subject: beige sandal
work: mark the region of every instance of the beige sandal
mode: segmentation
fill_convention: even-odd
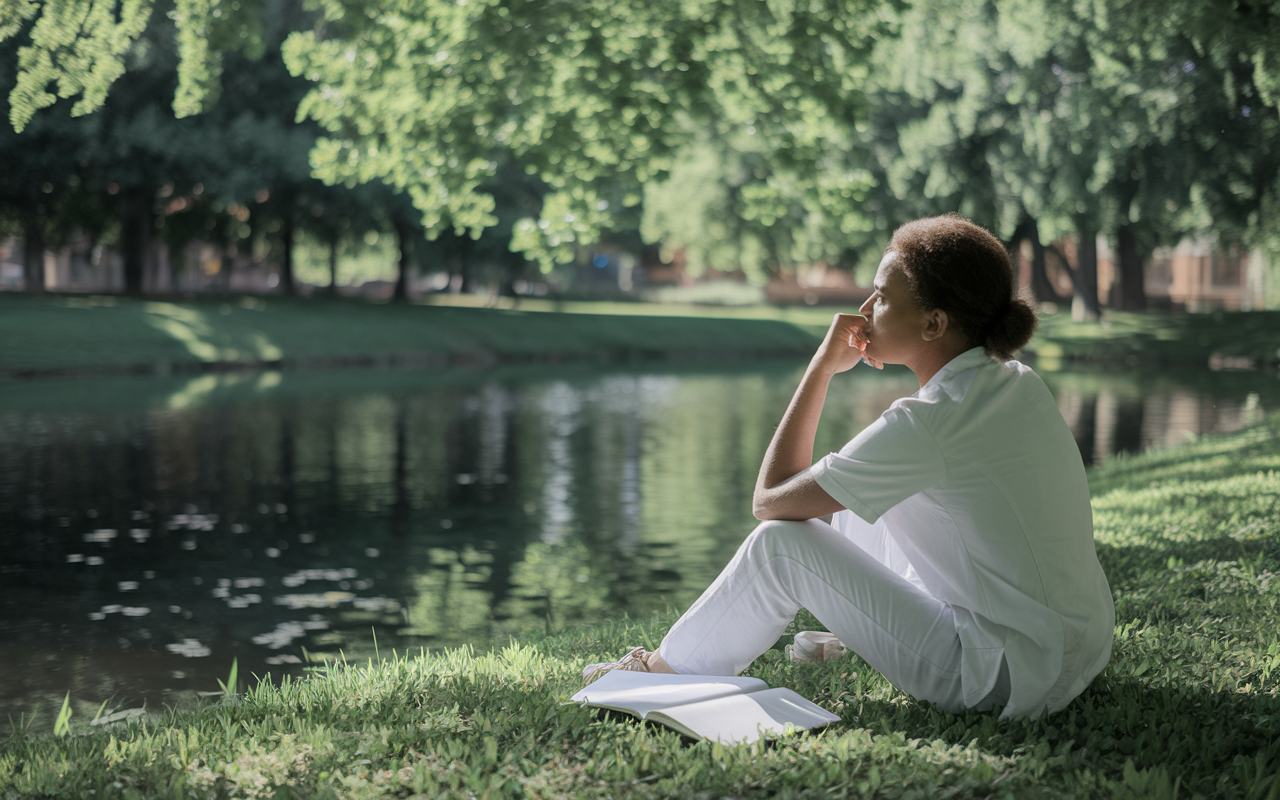
[[[844,656],[849,650],[841,643],[835,635],[824,631],[803,631],[796,634],[794,644],[785,646],[784,651],[789,659],[795,662],[806,663],[824,663],[833,661]]]
[[[650,653],[642,647],[635,647],[619,659],[615,661],[590,664],[583,671],[583,677],[584,683],[589,684],[608,672],[614,670],[650,672],[647,661]]]

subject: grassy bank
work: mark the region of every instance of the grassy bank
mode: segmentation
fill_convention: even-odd
[[[524,642],[492,655],[462,650],[440,655],[398,657],[332,668],[280,687],[265,684],[208,706],[107,725],[89,726],[82,712],[62,737],[14,729],[0,743],[0,797],[718,797],[867,796],[885,797],[1278,798],[1280,788],[1280,418],[1272,417],[1238,434],[1112,462],[1091,474],[1099,554],[1110,578],[1119,622],[1112,661],[1102,676],[1066,709],[1043,720],[1003,722],[987,714],[944,714],[904,696],[855,657],[836,666],[793,665],[771,650],[748,673],[795,689],[840,715],[843,721],[818,734],[787,738],[772,746],[729,748],[706,743],[688,745],[666,729],[598,718],[587,709],[565,704],[586,661],[636,644],[655,645],[671,617],[622,622]]]
[[[1227,368],[1280,366],[1280,311],[1180,313],[1107,311],[1099,322],[1075,323],[1068,312],[1041,313],[1040,329],[1023,354],[1054,366],[1061,363],[1095,363],[1120,366],[1199,367],[1213,366]],[[522,299],[517,306],[526,310],[579,312],[616,315],[698,315],[737,319],[770,319],[790,323],[820,338],[825,332],[835,311],[855,311],[831,307],[772,307],[768,306],[704,307],[612,302],[558,304],[551,301]],[[483,298],[460,295],[440,295],[429,298],[430,302],[458,307],[475,307]],[[499,306],[510,307],[517,301],[502,299]]]
[[[177,301],[63,295],[39,297],[0,293],[0,374],[15,377],[61,374],[188,371],[216,367],[279,365],[287,368],[397,365],[428,366],[559,361],[623,362],[652,359],[753,358],[808,353],[816,344],[809,333],[783,321],[763,319],[723,319],[700,316],[611,315],[397,304],[380,305],[354,300],[315,298],[220,298]]]
[[[751,307],[722,308],[632,303],[559,303],[542,300],[503,301],[500,308],[475,307],[482,298],[437,296],[422,304],[375,304],[356,300],[240,297],[171,300],[72,295],[31,296],[0,292],[0,377],[35,377],[49,375],[189,372],[232,367],[277,367],[429,366],[567,361],[615,363],[662,359],[718,361],[728,358],[801,357],[811,353],[835,309]],[[1064,315],[1047,315],[1027,351],[1046,367],[1080,361],[1152,366],[1268,366],[1280,359],[1280,312],[1160,315],[1116,312],[1097,324],[1074,324]]]

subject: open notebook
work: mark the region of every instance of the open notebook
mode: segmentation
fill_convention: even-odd
[[[622,712],[669,727],[691,738],[716,740],[726,744],[746,743],[795,731],[824,726],[841,719],[789,689],[770,687],[760,679],[739,677],[660,674],[615,670],[608,673],[575,694],[571,699],[591,706]]]

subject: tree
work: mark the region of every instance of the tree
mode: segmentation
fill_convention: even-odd
[[[648,228],[672,236],[685,221],[663,210],[662,177],[670,191],[686,182],[694,152],[713,153],[719,164],[708,204],[734,215],[722,236],[746,239],[761,270],[830,252],[843,238],[853,250],[872,248],[887,227],[918,214],[957,209],[1008,238],[1030,238],[1034,250],[1068,232],[1082,244],[1073,276],[1080,313],[1097,316],[1096,273],[1088,255],[1099,232],[1114,237],[1121,276],[1112,303],[1142,306],[1141,260],[1156,245],[1211,225],[1229,238],[1260,241],[1275,200],[1277,106],[1280,102],[1280,16],[1266,3],[1201,0],[1106,0],[1079,5],[1032,0],[921,0],[907,7],[870,0],[785,4],[760,0],[551,0],[332,0],[317,18],[282,3],[126,0],[0,0],[0,41],[15,49],[8,118],[18,130],[49,114],[84,115],[117,102],[130,118],[161,103],[172,108],[165,130],[193,115],[233,120],[225,96],[240,98],[235,65],[260,58],[267,67],[284,31],[293,31],[283,50],[297,87],[313,83],[301,110],[328,131],[312,152],[315,174],[331,185],[383,182],[412,199],[427,237],[453,237],[444,247],[466,264],[508,228],[512,248],[548,268],[609,229],[632,225],[647,184],[653,210]],[[282,166],[252,190],[210,192],[254,211],[254,231],[279,223],[286,287],[297,212],[321,197],[289,137],[310,135],[262,117],[285,135],[236,163]],[[114,181],[128,253],[144,248],[157,192],[169,185],[139,168]],[[112,82],[148,63],[147,104],[129,104]],[[499,210],[512,168],[532,178],[514,219]],[[703,232],[695,249],[723,251],[729,239]],[[133,149],[161,162],[169,139]],[[249,202],[269,183],[269,204]]]
[[[451,275],[451,285],[456,285],[461,292],[472,292],[482,285],[495,286],[498,294],[515,295],[514,284],[531,264],[522,254],[514,251],[511,246],[513,231],[520,221],[536,214],[548,189],[544,182],[508,157],[497,164],[493,178],[481,185],[480,190],[494,198],[494,224],[476,236],[474,231],[444,230],[431,239],[419,225],[420,240],[418,244],[421,264],[442,267]],[[415,222],[421,219],[420,214],[413,213]],[[411,204],[404,212],[411,212]],[[617,196],[610,198],[618,203]]]
[[[1078,242],[1076,264],[1069,271],[1075,287],[1074,311],[1081,319],[1098,317],[1096,239],[1100,232],[1113,236],[1119,258],[1119,277],[1111,303],[1134,309],[1145,305],[1141,263],[1154,246],[1175,242],[1192,229],[1229,227],[1264,205],[1267,186],[1274,186],[1275,134],[1266,132],[1275,109],[1248,106],[1261,101],[1252,86],[1248,59],[1235,58],[1233,71],[1199,63],[1195,40],[1183,30],[1120,15],[1126,4],[1080,6],[1032,0],[973,0],[964,4],[922,0],[903,12],[901,37],[883,42],[876,54],[866,153],[876,184],[867,204],[877,226],[894,225],[916,216],[957,209],[1011,241],[1029,240],[1033,247],[1033,285],[1041,299],[1054,299],[1044,275],[1043,243],[1070,234]]]
[[[384,180],[410,194],[431,237],[450,229],[474,235],[495,224],[495,198],[483,188],[508,158],[548,185],[536,221],[531,214],[514,226],[512,246],[549,268],[615,224],[619,214],[640,202],[642,184],[667,172],[677,148],[690,140],[690,119],[723,118],[740,125],[754,124],[779,164],[810,178],[818,176],[834,141],[855,122],[862,105],[858,87],[872,38],[884,28],[871,11],[878,5],[827,0],[789,8],[752,0],[722,3],[646,2],[406,2],[364,14],[334,3],[325,11],[333,33],[295,33],[284,48],[291,70],[317,83],[301,109],[330,131],[313,153],[318,174],[330,182]]]
[[[257,11],[259,57],[255,60],[233,49],[219,57],[221,94],[207,96],[208,108],[198,115],[179,118],[172,109],[174,93],[181,90],[182,58],[179,27],[164,14],[154,15],[122,62],[128,74],[92,113],[78,117],[68,100],[29,119],[22,133],[0,133],[0,152],[20,163],[25,174],[6,174],[0,185],[0,196],[12,195],[11,203],[35,219],[47,219],[51,200],[60,198],[71,177],[81,182],[73,198],[91,198],[95,212],[78,199],[78,216],[63,218],[63,231],[91,222],[101,235],[116,236],[124,261],[125,291],[136,294],[143,290],[147,254],[158,237],[176,254],[193,238],[221,240],[226,251],[257,238],[273,240],[281,264],[284,292],[295,290],[291,273],[294,233],[306,210],[344,190],[332,189],[311,177],[308,156],[319,130],[312,124],[295,122],[294,113],[309,84],[289,74],[280,60],[279,44],[290,28],[309,16],[287,3]],[[20,76],[25,37],[36,39],[34,28],[0,44],[4,67]],[[42,250],[39,234],[48,225],[27,224],[29,251]],[[52,188],[41,197],[27,196],[45,186]]]
[[[22,256],[24,283],[29,291],[42,291],[44,287],[44,255],[48,240],[56,235],[58,226],[54,224],[72,196],[82,189],[79,165],[85,133],[83,121],[68,119],[65,109],[42,117],[22,135],[0,128],[0,163],[4,164],[4,178],[0,182],[0,217],[7,218],[22,235],[24,244]],[[0,93],[6,100],[0,100],[0,106],[7,110],[7,99],[16,82],[16,41],[0,42]]]
[[[806,175],[775,160],[769,146],[751,125],[723,128],[710,123],[678,155],[667,180],[650,182],[645,188],[641,233],[647,241],[661,243],[668,255],[682,249],[690,273],[697,276],[710,266],[727,271],[740,269],[756,281],[779,276],[782,271],[821,262],[836,265],[847,264],[852,247],[867,231],[864,218],[857,210],[871,181],[867,172],[844,156],[848,148],[833,148],[824,161],[826,176]]]
[[[293,68],[322,84],[306,110],[336,134],[316,151],[321,174],[330,182],[384,180],[411,194],[432,237],[449,227],[475,234],[495,224],[494,196],[483,187],[508,156],[551,188],[536,222],[531,215],[512,226],[515,246],[548,264],[571,255],[576,243],[589,240],[639,200],[641,184],[664,171],[688,127],[676,124],[683,115],[715,116],[722,99],[773,143],[779,159],[809,177],[820,170],[832,124],[852,121],[860,107],[858,86],[868,45],[885,27],[876,15],[880,0],[822,0],[791,8],[758,0],[719,2],[603,2],[328,3],[323,32],[295,36],[290,49]],[[99,108],[151,18],[154,0],[62,0],[3,0],[0,40],[27,30],[9,117],[18,130],[57,96],[79,96],[74,115]],[[234,52],[263,53],[266,5],[178,0],[170,14],[177,57],[172,103],[178,119],[208,109],[217,101],[224,58]]]

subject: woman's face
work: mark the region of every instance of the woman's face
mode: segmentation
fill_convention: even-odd
[[[878,268],[873,285],[874,292],[858,310],[867,319],[866,331],[869,341],[866,354],[885,363],[909,363],[913,352],[926,342],[922,336],[927,322],[925,315],[916,302],[896,251],[889,251],[883,257]]]

